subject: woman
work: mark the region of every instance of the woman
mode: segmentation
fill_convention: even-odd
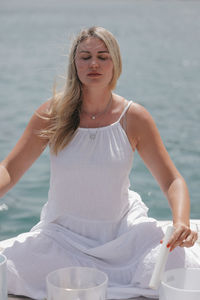
[[[198,234],[190,230],[190,202],[186,183],[172,162],[162,142],[155,124],[150,115],[143,107],[112,92],[121,73],[121,59],[118,44],[111,33],[100,27],[93,27],[80,32],[73,44],[70,52],[67,81],[64,91],[42,105],[32,117],[23,135],[13,150],[1,164],[0,183],[0,195],[2,196],[15,184],[49,144],[51,152],[51,175],[48,201],[43,208],[40,221],[29,233],[25,233],[13,239],[1,242],[0,246],[8,259],[8,288],[10,293],[42,299],[46,296],[45,287],[45,279],[47,274],[55,269],[70,266],[86,266],[98,268],[107,273],[109,278],[108,298],[126,298],[140,295],[156,297],[159,293],[148,288],[149,282],[163,235],[163,231],[156,221],[147,217],[147,208],[136,193],[129,190],[129,173],[132,166],[133,154],[136,149],[155,178],[169,202],[172,212],[175,231],[169,242],[171,253],[166,268],[185,266],[193,266],[200,267],[200,261],[197,256],[198,247],[188,248],[194,245]]]

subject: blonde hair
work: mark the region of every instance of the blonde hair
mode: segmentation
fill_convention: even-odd
[[[41,131],[40,135],[48,139],[51,150],[54,154],[56,154],[69,144],[69,143],[75,134],[80,122],[80,113],[82,102],[82,86],[77,74],[75,63],[75,57],[78,46],[81,42],[90,37],[96,37],[104,42],[111,56],[113,63],[113,76],[109,86],[112,91],[116,86],[117,82],[122,70],[122,64],[119,46],[115,38],[112,33],[101,27],[92,27],[90,28],[81,30],[80,32],[74,40],[69,55],[69,60],[66,84],[63,91],[60,93],[55,93],[52,99],[47,118],[50,120],[50,125],[48,128]]]

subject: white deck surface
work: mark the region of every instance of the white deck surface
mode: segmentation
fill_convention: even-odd
[[[200,244],[200,221],[199,219],[197,220],[191,220],[191,229],[198,232],[199,235],[198,240],[199,246]],[[31,299],[26,297],[20,296],[9,295],[8,298],[8,300],[24,300],[29,299],[29,300]],[[131,298],[134,300],[152,300],[152,298],[138,297],[136,298]],[[167,225],[171,223],[170,221],[159,221],[160,224],[164,225],[168,226]]]
[[[22,297],[18,296],[20,297],[13,296],[9,296],[8,299],[9,300],[32,300],[30,298],[24,297],[20,296]],[[129,300],[133,299],[131,300],[152,300],[152,298],[136,297],[138,298],[133,298],[129,299]]]

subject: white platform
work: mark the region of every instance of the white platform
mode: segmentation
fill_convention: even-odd
[[[30,298],[19,296],[8,296],[8,300],[32,300]],[[152,300],[152,298],[136,297],[138,298],[134,298],[128,300]]]

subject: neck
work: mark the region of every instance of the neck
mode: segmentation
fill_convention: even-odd
[[[82,111],[93,114],[97,114],[101,112],[105,109],[108,104],[110,100],[111,94],[111,90],[105,89],[107,90],[102,90],[98,92],[96,89],[92,90],[85,90],[84,88],[83,92],[83,96]]]

